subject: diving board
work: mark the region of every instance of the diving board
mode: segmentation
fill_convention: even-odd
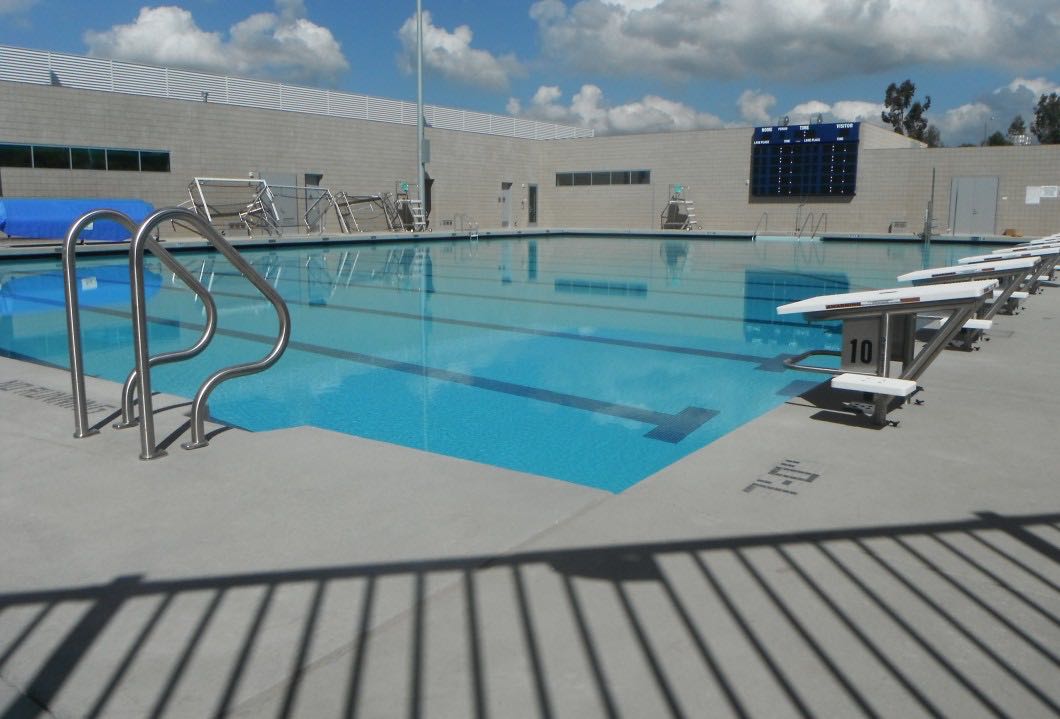
[[[906,398],[916,389],[912,387],[934,359],[976,314],[1000,282],[996,279],[980,279],[972,281],[957,282],[819,296],[779,306],[776,313],[783,315],[803,313],[809,321],[840,320],[843,324],[842,350],[816,349],[785,360],[785,364],[792,368],[834,375],[832,387],[867,393],[872,402],[871,418],[877,425],[887,424],[887,414],[895,397]],[[932,338],[916,349],[916,316],[922,313],[941,313],[945,320]],[[820,355],[840,357],[840,368],[800,364],[807,358]],[[898,377],[892,377],[892,361],[902,364]]]

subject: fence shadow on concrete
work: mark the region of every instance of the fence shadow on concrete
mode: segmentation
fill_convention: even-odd
[[[963,521],[756,535],[160,580],[126,575],[102,584],[0,594],[0,677],[22,691],[5,709],[3,717],[36,717],[55,707],[80,716],[540,716],[986,715],[1039,716],[1060,715],[1060,514],[1009,516],[985,513]]]

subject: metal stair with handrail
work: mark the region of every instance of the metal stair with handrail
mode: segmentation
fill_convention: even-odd
[[[124,383],[122,394],[122,420],[114,425],[118,428],[140,426],[141,458],[147,460],[166,455],[155,443],[150,369],[158,365],[188,359],[200,353],[213,338],[217,323],[217,309],[209,290],[151,236],[163,222],[173,222],[193,230],[201,236],[259,290],[276,310],[279,324],[276,342],[267,354],[259,360],[225,367],[211,374],[198,389],[192,403],[190,441],[182,444],[186,450],[207,446],[205,423],[208,397],[222,382],[262,371],[273,365],[284,352],[290,339],[291,323],[289,311],[280,294],[207,221],[192,210],[181,208],[169,208],[155,211],[138,226],[127,216],[111,210],[97,210],[80,217],[69,229],[63,245],[64,290],[66,294],[67,323],[75,419],[75,437],[82,438],[95,433],[88,425],[85,392],[83,353],[81,340],[75,246],[80,233],[93,221],[113,220],[132,232],[129,254],[129,265],[135,366]],[[187,284],[203,303],[206,319],[203,335],[187,349],[150,356],[148,345],[144,260],[145,251],[149,251]],[[134,416],[137,394],[140,407],[139,419]]]
[[[62,258],[70,366],[75,419],[75,438],[83,438],[98,432],[88,426],[84,373],[83,350],[81,333],[75,246],[82,231],[94,222],[110,220],[121,225],[133,235],[137,232],[137,224],[125,214],[114,210],[101,209],[88,212],[76,220],[66,234],[62,249]],[[206,321],[203,333],[199,340],[187,349],[163,354],[154,358],[152,364],[157,365],[191,358],[199,354],[211,341],[216,328],[217,318],[216,306],[207,288],[176,259],[153,239],[147,238],[145,242],[146,248],[188,286],[204,304]],[[123,421],[129,427],[134,423],[130,411],[123,412]]]

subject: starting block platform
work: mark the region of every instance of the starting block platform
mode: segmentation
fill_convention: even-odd
[[[969,256],[958,260],[959,265],[976,264],[987,262],[992,263],[1007,260],[1030,258],[1036,259],[1038,264],[1033,268],[1021,282],[1019,289],[1024,290],[1031,294],[1036,293],[1043,279],[1051,279],[1060,256],[1060,245],[1045,245],[1038,247],[1026,247],[1005,252],[998,252],[982,255]]]
[[[1041,263],[1037,257],[1023,257],[1013,259],[1001,259],[914,271],[898,276],[899,282],[910,282],[915,286],[940,284],[983,279],[996,279],[999,283],[999,287],[981,308],[978,314],[978,319],[991,320],[1010,300],[1017,301],[1027,296],[1017,290],[1026,277]],[[974,332],[960,339],[965,348],[969,348],[982,332]],[[969,323],[965,323],[965,330],[976,330]]]
[[[833,375],[832,387],[862,392],[872,396],[872,420],[879,425],[886,424],[888,412],[895,397],[907,398],[918,389],[917,380],[936,357],[976,314],[1000,283],[996,278],[820,296],[778,306],[777,314],[803,314],[810,320],[840,320],[843,324],[842,350],[815,349],[785,360],[785,364],[791,368]],[[916,334],[917,314],[940,314],[944,319],[935,335],[917,350]],[[831,356],[840,358],[840,368],[801,364],[811,356]],[[892,362],[902,363],[899,377],[891,377]]]

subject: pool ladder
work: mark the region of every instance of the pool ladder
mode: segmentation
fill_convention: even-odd
[[[182,444],[186,450],[207,446],[205,423],[208,397],[223,381],[263,371],[274,364],[284,352],[290,339],[291,323],[288,308],[280,295],[207,221],[189,209],[169,208],[155,211],[138,226],[125,214],[112,210],[94,210],[77,219],[69,229],[63,243],[62,254],[72,392],[75,418],[75,438],[84,438],[97,432],[88,425],[76,266],[76,245],[81,232],[95,221],[111,220],[123,226],[133,235],[130,245],[129,261],[135,366],[123,384],[121,418],[115,428],[140,427],[141,460],[153,459],[166,455],[155,442],[150,370],[158,365],[189,359],[201,353],[214,337],[217,324],[217,308],[210,291],[152,236],[161,224],[168,221],[179,223],[195,231],[219,252],[268,299],[276,311],[279,323],[277,339],[268,353],[257,361],[228,366],[211,374],[199,388],[192,403],[190,441]],[[206,320],[201,337],[187,349],[150,356],[148,346],[144,261],[145,250],[149,251],[187,285],[203,303]],[[139,420],[133,415],[138,394],[140,407]]]

